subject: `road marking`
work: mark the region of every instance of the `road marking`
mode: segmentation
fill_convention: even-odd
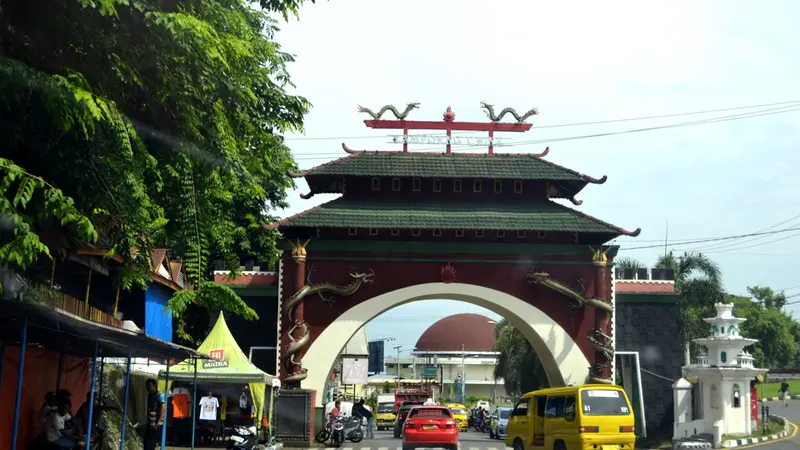
[[[362,447],[361,450],[369,450],[372,448],[370,447]]]
[[[480,448],[476,447],[469,447],[469,450],[480,450]]]
[[[389,447],[379,447],[379,449],[377,450],[389,450]]]
[[[778,439],[770,440],[750,445],[745,446],[735,447],[737,449],[742,449],[756,447],[776,443],[794,438],[798,433],[798,426],[792,423],[793,431],[785,437]]]

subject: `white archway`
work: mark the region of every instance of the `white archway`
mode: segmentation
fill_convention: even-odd
[[[489,309],[505,318],[525,335],[541,359],[551,385],[583,384],[588,374],[590,363],[570,335],[545,313],[529,303],[503,292],[481,286],[459,283],[448,284],[440,282],[415,285],[399,289],[374,297],[348,309],[321,333],[314,341],[303,358],[303,364],[308,370],[308,377],[301,382],[301,388],[317,390],[318,407],[322,403],[331,369],[346,345],[356,332],[374,318],[395,307],[415,301],[435,299],[448,299],[464,301]]]

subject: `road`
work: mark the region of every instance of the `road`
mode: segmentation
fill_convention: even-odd
[[[785,417],[794,424],[800,424],[800,400],[791,400],[788,407],[784,407],[781,401],[766,402],[762,404],[770,407],[770,414],[777,415]],[[793,438],[771,443],[768,442],[740,448],[758,447],[765,450],[796,450],[800,449],[800,434],[796,433]]]
[[[401,450],[401,439],[395,439],[391,431],[375,431],[375,439],[366,439],[356,444],[348,442],[342,445],[338,450]],[[488,434],[482,434],[472,431],[468,432],[461,432],[459,436],[459,450],[512,450],[506,446],[503,440],[493,440],[489,439]],[[335,449],[328,447],[331,450]]]

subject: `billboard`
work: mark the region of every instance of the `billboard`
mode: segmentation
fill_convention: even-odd
[[[385,366],[385,354],[384,356],[385,348],[385,341],[368,342],[369,363],[368,368],[369,373],[375,374],[384,372]]]
[[[346,385],[367,384],[368,376],[368,360],[364,359],[348,358],[343,358],[342,380],[342,384]]]

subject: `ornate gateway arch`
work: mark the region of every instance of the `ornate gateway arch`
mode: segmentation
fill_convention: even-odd
[[[551,384],[594,382],[610,383],[614,349],[612,325],[614,307],[610,264],[618,247],[603,245],[621,235],[638,236],[639,230],[630,232],[553,201],[560,198],[580,207],[575,197],[587,184],[603,184],[607,177],[593,178],[544,160],[549,148],[538,154],[495,154],[495,132],[523,132],[532,127],[523,120],[537,112],[533,109],[521,116],[508,107],[498,117],[487,104],[492,121],[483,123],[454,122],[455,114],[448,107],[441,121],[409,121],[406,116],[419,105],[413,104],[396,120],[383,120],[378,113],[364,123],[370,128],[402,130],[403,151],[353,151],[343,144],[345,156],[304,172],[292,172],[293,177],[304,178],[310,188],[304,199],[323,193],[343,194],[336,199],[271,225],[287,237],[279,272],[279,297],[281,301],[281,376],[287,386],[322,390],[335,358],[360,326],[384,311],[407,302],[435,298],[453,298],[478,304],[505,316],[527,336],[545,364]],[[426,153],[409,151],[408,130],[443,130],[444,152]],[[460,153],[452,131],[487,131],[488,153]],[[510,123],[499,122],[507,111],[518,120]]]

